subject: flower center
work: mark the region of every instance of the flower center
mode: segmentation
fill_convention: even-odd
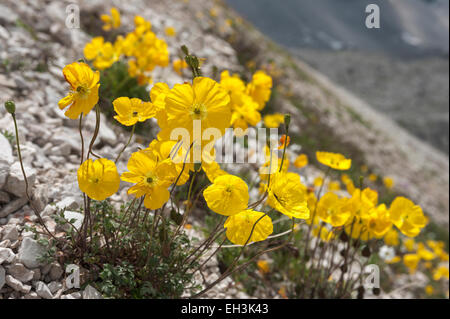
[[[89,95],[90,91],[90,90],[87,86],[82,84],[83,85],[79,85],[76,89],[77,92],[80,97],[85,98]]]
[[[152,172],[149,172],[145,177],[145,179],[144,180],[146,185],[152,187],[157,183],[157,179],[156,176],[154,176]]]
[[[206,107],[204,104],[200,103],[195,103],[192,107],[191,114],[190,114],[193,119],[196,120],[201,120],[205,118],[206,116]]]
[[[93,177],[89,179],[90,182],[94,184],[97,184],[99,182],[99,178],[95,177]]]

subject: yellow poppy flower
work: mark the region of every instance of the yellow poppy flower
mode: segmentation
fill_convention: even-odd
[[[331,191],[339,191],[340,189],[340,185],[339,181],[330,181],[328,184],[328,190]]]
[[[236,135],[242,135],[246,134],[246,131],[249,125],[255,126],[261,121],[261,115],[258,110],[258,105],[245,91],[245,83],[241,80],[237,74],[230,75],[228,70],[224,70],[221,74],[220,86],[230,94],[230,107],[232,112],[231,125],[235,128],[239,128],[242,130],[242,134],[238,134],[235,130]]]
[[[258,105],[258,110],[262,110],[267,102],[270,98],[272,86],[272,78],[263,71],[259,70],[253,74],[252,81],[247,85],[246,92]]]
[[[228,175],[228,173],[220,168],[220,166],[216,161],[212,161],[209,163],[205,161],[203,162],[202,163],[202,168],[204,171],[208,179],[212,184],[216,178],[223,175]]]
[[[103,22],[104,22],[103,29],[103,30],[108,31],[112,29],[116,29],[120,27],[121,24],[120,15],[119,11],[114,7],[110,9],[111,15],[112,16],[110,16],[106,14],[102,14],[100,17]]]
[[[319,177],[321,176],[317,177],[316,177],[313,182],[313,184],[315,187],[319,187],[322,186],[323,182],[323,177]]]
[[[128,126],[134,125],[138,122],[143,122],[150,118],[154,117],[156,114],[156,109],[151,102],[144,102],[137,98],[119,97],[113,101],[113,105],[114,109],[117,114],[114,118],[123,125]]]
[[[263,274],[267,274],[268,273],[270,269],[269,264],[266,260],[258,260],[257,263],[258,270]]]
[[[425,288],[425,293],[429,296],[433,295],[434,291],[433,287],[431,285],[427,285]]]
[[[286,215],[291,218],[306,219],[310,218],[310,212],[307,203],[307,198],[306,187],[301,183],[299,175],[294,173],[277,172],[277,173],[271,175],[270,183],[268,191],[268,195],[267,204],[271,207]]]
[[[403,244],[408,251],[411,252],[413,251],[415,247],[415,243],[414,239],[410,238],[406,240],[403,243]]]
[[[234,215],[228,217],[224,225],[226,229],[226,236],[233,244],[240,245],[244,245],[248,239],[248,243],[256,242],[265,240],[270,235],[273,233],[273,225],[270,217],[261,212],[250,210],[245,210]],[[255,227],[250,239],[249,238],[253,227]]]
[[[420,257],[416,254],[405,254],[403,258],[403,262],[404,264],[409,270],[411,274],[415,273],[419,262],[420,261]]]
[[[182,76],[182,69],[184,69],[188,68],[188,65],[185,60],[179,59],[177,59],[173,61],[173,68],[176,73],[181,76]]]
[[[427,219],[424,215],[420,206],[416,205],[410,200],[406,198],[400,196],[400,197],[395,198],[390,207],[389,212],[391,220],[398,229],[405,235],[409,237],[415,237],[420,233],[421,229],[425,227],[427,223]]]
[[[423,243],[419,243],[418,245],[417,252],[421,259],[428,261],[432,260],[436,258],[436,255],[431,251],[427,249]]]
[[[246,131],[249,125],[256,126],[261,120],[261,114],[256,110],[257,105],[249,96],[243,93],[237,93],[235,92],[230,95],[231,97],[231,104],[230,104],[232,111],[231,124],[235,129],[239,128],[243,131],[242,134],[236,134],[241,135],[246,134]]]
[[[320,238],[322,241],[327,242],[328,242],[336,237],[335,236],[334,232],[328,230],[327,228],[323,227],[315,226],[312,231],[313,236]],[[320,230],[320,234],[319,232]]]
[[[109,42],[104,43],[99,52],[93,63],[94,67],[99,70],[104,70],[110,67],[114,63],[118,61],[122,53],[121,42],[117,40],[114,45]]]
[[[186,156],[186,152],[177,142],[173,141],[160,141],[156,139],[152,141],[147,149],[143,150],[145,152],[153,152],[159,162],[169,159],[175,164],[176,175],[166,177],[170,180],[172,185],[176,180],[178,178],[177,186],[182,185],[186,183],[190,176],[189,173],[193,168],[193,163],[183,163]]]
[[[175,85],[166,96],[165,101],[165,108],[167,115],[167,123],[159,123],[161,127],[160,135],[164,140],[168,140],[173,129],[182,128],[186,129],[189,133],[191,139],[190,143],[194,142],[194,120],[201,120],[201,128],[200,137],[205,130],[209,128],[215,128],[219,130],[222,137],[226,128],[230,127],[231,113],[229,105],[230,99],[228,93],[221,88],[218,83],[211,79],[204,77],[196,77],[192,85],[188,83]],[[208,139],[203,139],[200,141],[202,145],[215,141],[218,137],[213,136]],[[187,149],[190,145],[186,143],[182,146]]]
[[[229,75],[229,71],[226,70],[221,73],[220,79],[220,83],[221,87],[230,93],[234,92],[238,92],[241,93],[245,91],[245,84],[240,78],[238,74]]]
[[[104,43],[104,38],[100,36],[98,37],[94,37],[90,42],[86,44],[83,51],[84,55],[87,60],[94,60],[101,53]]]
[[[166,27],[165,30],[165,34],[170,37],[172,37],[176,35],[176,32],[174,27]]]
[[[275,114],[266,115],[263,120],[266,128],[277,128],[282,124],[284,123],[285,119],[285,115],[280,113],[273,113]]]
[[[372,174],[369,175],[369,179],[372,183],[373,182],[377,181],[378,178],[377,175],[376,175],[372,173]]]
[[[371,209],[368,214],[367,221],[367,230],[377,238],[381,238],[392,228],[392,223],[389,218],[389,213],[384,203],[378,206]]]
[[[399,245],[399,236],[397,231],[393,228],[391,228],[386,234],[384,237],[384,241],[386,245],[391,246],[395,246]]]
[[[170,158],[159,162],[156,155],[152,152],[141,150],[132,154],[127,164],[128,172],[124,172],[121,176],[121,180],[136,184],[128,190],[128,194],[133,194],[137,197],[145,196],[144,202],[144,206],[149,209],[154,210],[160,208],[169,200],[170,195],[168,188],[172,183],[177,172]]]
[[[366,241],[372,238],[373,234],[369,232],[365,220],[359,216],[353,216],[355,217],[349,219],[349,221],[345,226],[345,232],[350,236],[353,238],[361,240]]]
[[[65,115],[71,119],[77,119],[82,112],[86,116],[97,103],[99,98],[98,94],[99,86],[100,86],[99,81],[100,75],[98,71],[94,72],[86,63],[80,62],[75,62],[64,67],[63,72],[65,78],[71,87],[69,94],[64,98],[59,101],[58,106],[62,110],[68,107]]]
[[[394,182],[392,178],[388,177],[384,177],[383,180],[383,182],[386,188],[390,189],[394,186]]]
[[[449,280],[449,268],[444,266],[440,266],[440,267],[436,269],[433,273],[433,279],[436,281],[438,281],[444,278],[448,280]]]
[[[80,190],[86,194],[90,198],[95,200],[102,201],[118,191],[120,183],[120,180],[115,163],[105,158],[101,158],[94,161],[91,159],[86,160],[79,168],[77,172],[77,177]]]
[[[307,164],[308,166],[308,158],[306,154],[300,154],[295,160],[293,164],[298,168],[301,168],[306,166]]]
[[[316,154],[317,160],[322,164],[330,167],[337,170],[346,170],[350,169],[351,165],[351,159],[349,159],[345,158],[342,154],[337,153],[325,152],[321,152],[317,151]]]
[[[236,176],[230,175],[222,175],[214,179],[213,184],[208,187],[204,190],[203,195],[209,208],[213,211],[221,215],[230,216],[239,213],[247,208],[249,198],[248,187],[246,183],[243,180]]]
[[[351,216],[351,210],[348,204],[348,199],[344,198],[340,199],[336,194],[332,193],[327,193],[321,197],[317,205],[317,216],[325,222],[332,225],[334,227],[338,227],[344,225],[348,220]]]

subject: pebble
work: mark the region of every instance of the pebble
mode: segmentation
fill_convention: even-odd
[[[19,262],[23,263],[27,268],[38,268],[41,264],[41,262],[37,260],[43,255],[45,251],[44,247],[40,245],[37,241],[29,237],[23,238],[23,240],[19,249],[18,258]]]
[[[6,284],[15,290],[15,291],[27,294],[29,293],[32,287],[30,285],[26,285],[24,284],[20,281],[16,279],[12,276],[10,275],[6,275]]]
[[[49,288],[44,282],[40,281],[39,280],[36,284],[36,287],[35,287],[37,295],[45,299],[52,299],[53,297],[53,295]]]
[[[16,279],[24,283],[31,281],[34,277],[34,271],[27,269],[23,264],[19,263],[15,263],[7,267],[7,273],[11,275]]]

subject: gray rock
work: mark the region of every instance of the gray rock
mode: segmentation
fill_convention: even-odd
[[[14,24],[18,17],[17,14],[8,7],[3,5],[0,5],[0,24],[4,25],[5,24]]]
[[[3,191],[0,191],[0,204],[8,203],[10,201],[10,197],[9,194]],[[5,180],[6,182],[6,177]]]
[[[42,246],[35,240],[29,237],[23,238],[23,240],[19,249],[18,256],[18,261],[24,264],[28,268],[37,268],[42,264],[37,260],[45,253],[45,248]]]
[[[7,273],[11,275],[16,279],[22,282],[23,283],[25,283],[32,280],[34,276],[34,271],[27,269],[23,264],[19,263],[14,263],[14,264],[7,267]]]
[[[82,296],[83,296],[83,299],[103,299],[103,297],[100,292],[99,292],[93,287],[89,285],[84,289]]]
[[[4,190],[18,197],[25,197],[26,195],[25,182],[21,168],[20,163],[16,162],[10,167],[10,171],[5,185]],[[24,166],[24,169],[27,176],[28,183],[29,187],[29,193],[36,179],[36,170],[32,168]]]
[[[6,281],[6,273],[5,269],[1,266],[0,267],[0,290],[2,289],[6,282],[5,279]]]
[[[33,270],[34,274],[32,281],[33,279],[33,281],[40,280],[41,278],[41,273],[40,268],[36,268]]]
[[[10,170],[10,166],[13,162],[12,148],[9,142],[5,137],[4,135],[0,133],[0,188],[1,190],[4,186],[6,182]]]
[[[59,280],[62,276],[64,272],[64,271],[60,264],[55,262],[51,264],[53,265],[52,266],[50,270],[49,275],[50,279],[53,281]]]
[[[49,288],[44,282],[40,281],[38,282],[37,282],[35,287],[37,295],[45,299],[51,299],[53,298],[53,294],[51,292]]]
[[[56,204],[56,208],[60,209],[61,210],[65,209],[70,210],[76,210],[79,206],[78,201],[76,198],[72,197],[65,197],[65,198],[57,203]]]
[[[9,240],[4,240],[0,242],[0,248],[9,248],[11,244],[11,241]]]
[[[2,232],[3,235],[2,240],[6,240],[8,239],[12,242],[13,242],[19,239],[19,233],[17,229],[17,226],[13,225],[5,225]]]
[[[63,296],[62,294],[61,299],[81,299],[81,293],[77,292],[75,292],[70,294],[64,295]]]
[[[23,297],[25,299],[41,299],[41,298],[36,292],[32,291],[30,292]]]
[[[47,285],[52,294],[56,293],[58,290],[62,289],[63,285],[59,282],[55,281],[50,282],[48,285]]]
[[[9,263],[10,263],[14,260],[15,256],[14,252],[9,248],[4,248],[0,247],[0,265],[4,263],[4,262]]]
[[[85,216],[80,213],[75,212],[71,211],[65,211],[64,214],[64,218],[69,221],[74,220],[76,221],[73,224],[74,227],[79,230],[81,227]],[[70,227],[68,224],[67,227]]]
[[[25,197],[21,197],[10,202],[6,205],[0,210],[0,218],[3,218],[16,211],[24,206],[28,201],[29,200]]]
[[[23,284],[22,282],[16,279],[10,275],[6,275],[6,284],[15,290],[15,291],[27,294],[30,292],[31,288],[31,287],[32,286]]]

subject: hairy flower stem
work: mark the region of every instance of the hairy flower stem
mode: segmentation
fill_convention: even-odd
[[[81,228],[81,232],[84,238],[81,238],[82,248],[82,253],[81,255],[82,257],[87,249],[87,237],[88,231],[91,226],[91,213],[90,208],[91,200],[88,196],[86,201],[86,194],[84,194],[85,200],[85,211],[84,209],[85,216]],[[97,138],[99,132],[100,126],[100,109],[97,103],[95,107],[96,113],[96,121],[94,133],[91,140],[87,154],[87,158],[88,160],[91,154],[97,157],[92,151],[93,146]],[[82,137],[81,126],[81,117],[80,119],[80,133]]]
[[[117,163],[120,158],[122,154],[128,146],[130,143],[134,134],[136,125],[133,125],[132,128],[132,130],[129,138],[127,143],[124,146],[118,155],[115,160],[115,163]]]
[[[96,121],[94,133],[89,146],[89,150],[87,154],[87,159],[89,159],[90,154],[95,155],[93,156],[99,157],[92,152],[93,146],[98,136],[100,125],[100,109],[98,105],[98,103],[95,107],[96,113]]]
[[[308,227],[307,235],[305,243],[304,254],[305,257],[307,255],[307,251],[309,246],[310,236],[316,214],[317,208],[317,203],[314,208],[313,214],[311,220],[311,222]],[[317,196],[317,201],[321,200],[320,199],[321,194],[326,181],[331,170],[331,168],[329,167],[326,172],[321,186],[320,187]]]
[[[11,113],[13,120],[15,129],[16,141],[18,155],[22,173],[24,178],[25,184],[25,193],[28,201],[36,216],[38,217],[39,221],[50,236],[57,241],[59,240],[50,232],[42,218],[38,210],[35,206],[29,194],[29,185],[26,173],[24,169],[23,161],[21,151],[20,143],[19,138],[18,127],[16,119],[15,113]]]

